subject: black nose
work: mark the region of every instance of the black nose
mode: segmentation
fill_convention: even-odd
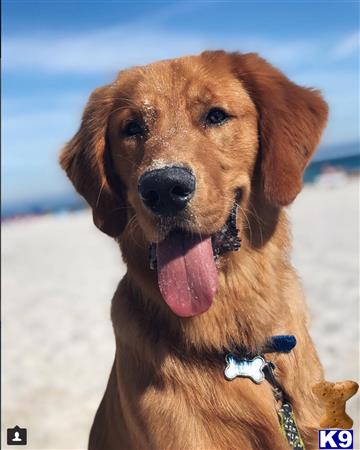
[[[167,215],[174,215],[185,208],[187,204],[193,196],[195,191],[196,181],[194,176],[190,170],[182,167],[167,167],[146,172],[139,179],[138,189],[141,197],[145,205],[155,213]]]

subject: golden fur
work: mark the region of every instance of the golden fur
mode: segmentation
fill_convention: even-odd
[[[92,207],[95,225],[118,241],[128,270],[118,287],[112,300],[112,318],[116,341],[116,354],[108,385],[91,430],[89,445],[90,450],[191,449],[288,449],[288,444],[280,433],[275,403],[271,388],[267,382],[257,385],[246,379],[224,380],[222,352],[238,344],[255,353],[270,335],[294,334],[298,343],[290,354],[267,355],[276,365],[275,375],[291,399],[302,435],[308,449],[317,448],[317,433],[321,409],[311,387],[323,378],[323,372],[307,328],[308,321],[302,290],[296,274],[289,261],[290,240],[286,215],[282,207],[292,202],[301,189],[303,172],[319,141],[327,116],[327,106],[317,91],[297,86],[256,54],[230,54],[219,51],[150,64],[121,72],[115,82],[94,91],[85,110],[80,129],[62,152],[61,163],[78,191]],[[225,223],[238,191],[241,195],[237,224],[243,241],[239,252],[225,253],[218,262],[219,287],[211,308],[204,314],[190,318],[174,316],[159,293],[156,271],[149,270],[148,243],[161,241],[170,229],[144,208],[137,190],[137,180],[146,170],[168,164],[187,164],[197,176],[197,192],[189,206],[187,220],[171,224],[189,231],[208,235],[217,231]],[[225,125],[209,128],[202,126],[201,118],[213,105],[224,107],[232,117]],[[121,132],[125,123],[134,118],[145,121],[148,133],[146,138],[125,138]]]

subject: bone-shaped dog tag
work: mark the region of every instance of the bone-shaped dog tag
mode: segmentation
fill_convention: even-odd
[[[266,366],[266,362],[263,357],[257,356],[251,360],[247,359],[241,359],[229,353],[225,358],[227,365],[224,372],[226,379],[230,381],[237,377],[245,377],[249,378],[254,382],[258,384],[262,382],[265,377],[262,369]]]

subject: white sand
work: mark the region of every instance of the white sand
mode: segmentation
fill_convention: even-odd
[[[49,216],[7,223],[3,226],[2,245],[3,274],[2,279],[3,308],[2,319],[2,391],[3,395],[2,448],[6,448],[6,428],[17,424],[28,429],[28,449],[75,449],[86,448],[89,429],[106,384],[114,355],[114,342],[110,320],[110,300],[124,269],[116,244],[96,230],[92,223],[89,211],[59,216]],[[328,191],[307,186],[290,211],[294,227],[294,264],[303,279],[313,318],[312,332],[329,380],[353,379],[359,381],[359,336],[358,332],[359,268],[358,224],[359,186],[357,179]],[[354,398],[348,405],[353,418],[356,410],[356,402]]]

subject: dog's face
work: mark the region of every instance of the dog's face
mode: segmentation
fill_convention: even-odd
[[[113,170],[123,183],[127,194],[127,201],[134,209],[139,224],[149,242],[161,242],[172,228],[177,228],[204,235],[212,235],[224,225],[234,201],[236,190],[241,190],[243,196],[250,191],[251,176],[258,147],[257,115],[255,106],[246,90],[227,67],[209,63],[205,58],[191,57],[177,60],[161,62],[139,69],[134,69],[119,77],[118,97],[108,123],[108,138]]]
[[[205,311],[209,307],[216,288],[216,268],[212,261],[211,238],[225,226],[235,202],[245,209],[253,188],[260,189],[267,202],[276,208],[289,204],[301,189],[303,171],[319,140],[327,115],[327,106],[317,92],[299,87],[255,54],[240,55],[221,52],[206,52],[198,56],[160,62],[122,72],[114,83],[94,92],[85,111],[81,128],[63,151],[61,163],[77,189],[92,206],[95,224],[106,233],[121,239],[126,229],[135,225],[147,244],[157,243],[159,287],[167,303],[177,314],[186,316]],[[189,301],[179,307],[172,291],[174,282],[178,284],[177,297],[186,297],[191,290]]]

